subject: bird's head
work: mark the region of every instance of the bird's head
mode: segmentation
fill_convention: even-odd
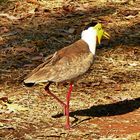
[[[101,42],[102,37],[104,37],[108,39],[110,38],[110,36],[107,32],[102,29],[102,27],[101,23],[97,23],[93,28],[92,26],[93,30],[95,30],[97,34],[97,38],[99,45]]]
[[[93,42],[93,39],[94,41],[97,37],[97,41],[100,45],[102,37],[104,37],[108,39],[110,38],[110,36],[107,32],[103,30],[101,23],[93,22],[91,22],[91,23],[87,25],[82,33],[83,35],[81,36],[83,36],[90,39],[91,37]],[[95,39],[94,38],[95,36]]]

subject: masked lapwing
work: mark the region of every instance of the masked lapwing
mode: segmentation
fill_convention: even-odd
[[[64,108],[64,113],[66,116],[66,128],[68,129],[70,128],[69,115],[69,105],[71,93],[73,88],[73,84],[75,80],[76,79],[80,76],[87,72],[93,63],[95,53],[97,44],[97,42],[100,44],[102,37],[109,39],[109,34],[102,29],[102,27],[101,23],[91,22],[93,23],[88,24],[82,32],[81,35],[81,39],[68,46],[67,46],[56,52],[52,55],[49,56],[45,62],[41,64],[37,67],[25,78],[24,83],[27,86],[31,86],[35,85],[39,83],[48,83],[45,87],[45,91],[50,95],[54,97]],[[66,102],[61,101],[61,100],[52,93],[49,89],[50,84],[53,82],[57,83],[64,82],[69,80],[70,84],[69,89],[67,94],[66,97]]]

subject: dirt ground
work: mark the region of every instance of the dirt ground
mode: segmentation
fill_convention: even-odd
[[[115,2],[113,1],[78,0],[69,1],[59,0],[49,0],[51,1],[35,0],[8,0],[1,3],[0,8],[0,140],[37,140],[58,139],[79,140],[83,139],[92,140],[140,140],[140,2],[137,0],[119,1]],[[25,87],[22,82],[24,78],[31,70],[44,61],[47,56],[64,47],[72,43],[80,38],[80,34],[85,25],[92,20],[96,20],[103,23],[103,27],[111,36],[110,40],[103,40],[101,45],[97,49],[94,64],[91,68],[90,72],[81,77],[75,84],[70,103],[70,118],[72,126],[70,130],[65,130],[65,116],[63,116],[63,109],[53,98],[48,95],[44,96],[44,85],[40,85],[30,88]],[[51,84],[51,90],[64,101],[68,87],[68,83],[64,83],[59,85]]]

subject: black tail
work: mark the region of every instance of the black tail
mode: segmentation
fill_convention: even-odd
[[[30,87],[34,86],[35,83],[25,83],[24,81],[24,85],[28,87]]]

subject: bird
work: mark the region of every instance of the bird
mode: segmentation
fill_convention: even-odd
[[[70,129],[71,127],[69,118],[70,98],[73,87],[76,80],[78,78],[86,73],[90,68],[92,66],[96,50],[97,43],[100,44],[101,42],[102,37],[108,38],[109,40],[110,36],[107,32],[103,30],[102,25],[103,24],[93,21],[92,22],[86,25],[84,29],[81,33],[81,38],[72,44],[65,47],[48,56],[45,62],[36,67],[33,71],[26,76],[24,80],[24,85],[30,87],[37,84],[42,83],[46,83],[45,90],[48,94],[54,98],[63,106],[64,110],[64,114],[66,117],[66,122],[65,127],[66,129]],[[67,82],[67,80],[70,84],[69,85],[69,89],[66,95],[66,103],[61,100],[54,94],[50,91],[49,87],[52,83],[56,83]]]

